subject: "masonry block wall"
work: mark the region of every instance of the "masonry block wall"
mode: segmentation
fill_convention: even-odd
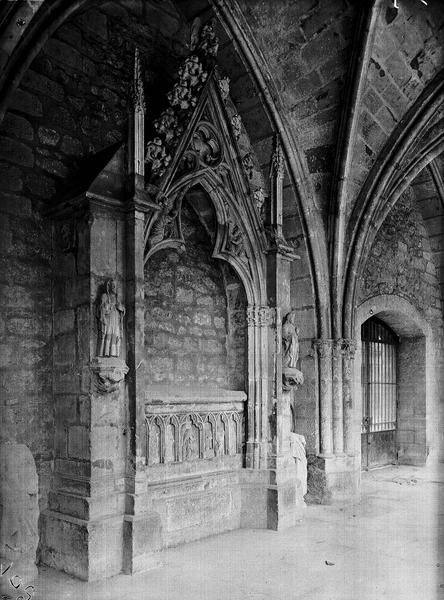
[[[426,228],[410,194],[404,194],[390,212],[375,239],[361,279],[359,302],[377,294],[396,294],[406,298],[421,312],[426,320],[438,327],[442,325],[440,289]]]
[[[214,385],[228,389],[245,389],[245,301],[236,280],[228,285],[219,261],[211,258],[212,246],[209,237],[193,212],[184,205],[181,215],[185,241],[185,250],[182,254],[172,250],[161,251],[148,260],[145,273],[145,333],[147,382],[183,385]]]
[[[56,30],[25,74],[10,103],[10,109],[0,127],[0,299],[2,310],[0,321],[0,394],[2,434],[28,446],[32,452],[38,469],[40,510],[47,508],[55,446],[58,461],[72,459],[82,465],[89,452],[84,427],[89,402],[81,389],[81,374],[75,366],[77,353],[88,350],[82,348],[83,309],[77,286],[83,285],[77,277],[76,268],[87,268],[76,264],[74,254],[53,247],[51,222],[41,215],[46,204],[60,200],[77,181],[76,176],[84,158],[127,137],[127,108],[135,41],[144,52],[147,79],[153,87],[146,90],[148,95],[169,86],[167,71],[176,67],[177,60],[184,52],[185,36],[181,18],[170,2],[148,7],[140,14],[135,3],[131,6],[110,2],[101,10],[90,10],[76,16]],[[64,273],[67,279],[55,289],[52,283],[53,267],[59,274]],[[160,49],[165,49],[166,59],[161,63],[149,58]],[[131,20],[130,14],[138,24],[137,30],[129,33],[125,29]],[[58,375],[53,390],[52,361]],[[54,440],[55,420],[60,425]],[[90,302],[89,287],[84,302]],[[57,309],[52,303],[57,293]],[[122,161],[114,167],[122,169]]]
[[[410,338],[402,342],[398,355],[399,400],[398,411],[398,429],[397,433],[398,457],[401,463],[423,464],[427,457],[426,438],[426,351],[425,338]]]
[[[0,326],[0,411],[1,437],[27,445],[33,453],[39,477],[39,498],[41,511],[46,507],[51,478],[54,421],[52,397],[52,334],[53,328],[51,304],[52,300],[51,267],[51,230],[30,198],[3,190],[0,194],[0,303],[1,307]],[[20,187],[20,181],[9,180],[12,187]],[[2,181],[8,185],[8,177]]]

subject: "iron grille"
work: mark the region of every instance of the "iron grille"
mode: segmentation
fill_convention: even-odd
[[[362,412],[361,433],[369,433],[396,430],[397,385],[396,360],[398,339],[392,330],[380,320],[373,318],[363,323],[362,330]]]

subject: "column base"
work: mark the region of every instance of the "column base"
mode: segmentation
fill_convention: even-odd
[[[86,581],[95,581],[115,575],[122,571],[123,516],[103,517],[99,519],[87,521],[45,509],[42,516],[41,562],[48,566],[65,572]]]
[[[327,457],[324,455],[308,455],[308,492],[306,498],[308,504],[347,504],[359,500],[360,494],[361,468],[360,457],[344,455],[338,456],[331,455]]]
[[[287,472],[292,476],[284,481],[280,481],[275,470],[263,470],[243,469],[241,477],[241,519],[240,524],[241,528],[283,530],[294,526],[302,519],[305,506],[301,482],[297,478],[295,467]]]
[[[123,572],[127,574],[132,574],[147,571],[162,566],[161,556],[160,552],[164,546],[163,540],[161,519],[158,513],[146,513],[137,516],[129,515],[125,515],[124,523]]]

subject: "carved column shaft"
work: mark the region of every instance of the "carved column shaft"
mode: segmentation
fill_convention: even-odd
[[[268,406],[269,390],[268,365],[268,331],[271,320],[271,311],[269,307],[248,306],[247,311],[248,339],[249,354],[248,361],[248,412],[247,463],[248,468],[264,468],[267,460],[268,448]]]
[[[319,402],[320,424],[320,452],[321,456],[328,457],[332,456],[333,447],[332,424],[332,418],[333,414],[332,407],[332,350],[333,340],[329,339],[317,339],[314,344],[318,352],[319,378]]]
[[[353,380],[354,360],[356,347],[354,340],[348,339],[343,339],[343,403],[344,411],[343,416],[344,438],[344,451],[348,454],[355,454],[356,450],[356,445],[354,441],[357,434],[355,430],[354,421],[354,415],[357,409],[353,405]]]
[[[342,363],[343,355],[342,339],[333,341],[332,352],[332,401],[333,435],[333,448],[335,455],[342,455],[344,451],[343,424],[343,368]]]

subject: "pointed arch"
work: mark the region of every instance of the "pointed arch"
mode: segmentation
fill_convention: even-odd
[[[318,337],[331,337],[330,281],[326,229],[319,212],[314,210],[315,198],[305,158],[298,146],[280,103],[278,92],[268,67],[255,41],[253,34],[237,0],[210,0],[219,19],[235,43],[238,51],[256,84],[274,129],[280,135],[291,181],[296,193],[302,229],[307,245],[310,269],[315,295]]]
[[[440,126],[436,127],[435,118],[440,116],[440,110],[444,101],[444,71],[441,71],[428,86],[404,117],[390,137],[384,149],[369,174],[355,206],[349,222],[348,241],[348,251],[344,270],[343,307],[343,319],[344,337],[350,337],[354,329],[354,309],[358,279],[366,260],[377,232],[388,213],[419,172],[444,150],[444,134]],[[417,146],[419,140],[425,140],[422,145]],[[429,132],[433,133],[430,139],[426,138]]]
[[[146,225],[145,237],[146,247],[145,262],[155,253],[167,247],[184,247],[180,216],[183,198],[190,189],[198,185],[202,187],[213,206],[216,214],[217,227],[212,256],[227,262],[233,267],[243,283],[249,304],[261,306],[267,304],[265,255],[267,243],[263,222],[254,201],[238,147],[229,125],[229,117],[213,74],[203,90],[198,104],[171,161],[157,188],[157,195],[162,198],[163,208],[151,216]],[[203,125],[212,137],[207,142],[208,149],[199,145],[196,150],[193,145],[196,136]],[[197,168],[184,168],[189,150],[193,150],[193,159]],[[218,158],[214,161],[208,156],[211,152]],[[167,232],[165,226],[168,219],[171,231]]]

